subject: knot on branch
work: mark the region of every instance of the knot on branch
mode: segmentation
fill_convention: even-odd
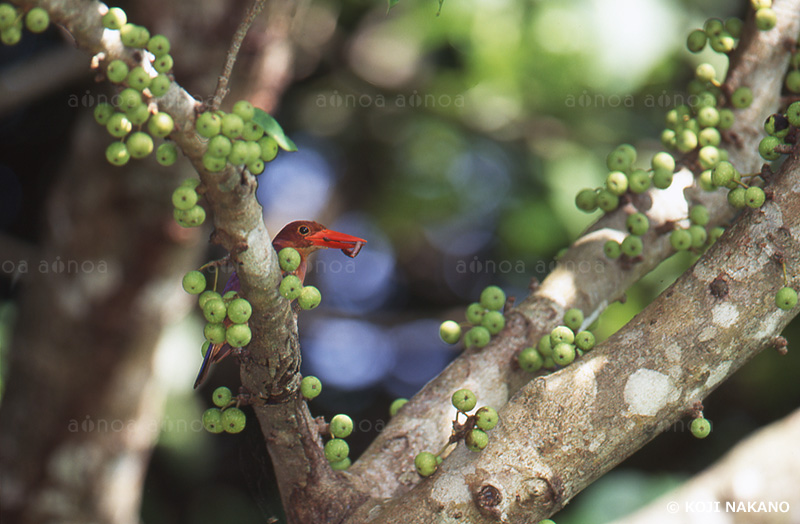
[[[501,516],[500,505],[503,500],[503,496],[500,490],[492,484],[483,484],[474,494],[475,503],[480,511],[485,514],[499,520]]]

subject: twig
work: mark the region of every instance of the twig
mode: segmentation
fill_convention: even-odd
[[[215,110],[218,108],[229,91],[228,87],[228,83],[242,43],[250,27],[257,16],[259,15],[266,3],[266,0],[254,0],[245,16],[241,22],[235,33],[227,54],[225,66],[222,74],[219,78],[216,90],[210,105],[210,110]]]

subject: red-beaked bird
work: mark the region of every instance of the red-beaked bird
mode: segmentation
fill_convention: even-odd
[[[291,247],[297,250],[300,256],[300,264],[294,273],[303,281],[306,273],[308,256],[315,251],[325,248],[341,249],[344,254],[352,258],[356,256],[367,241],[363,239],[328,229],[323,225],[313,221],[295,221],[286,225],[275,237],[272,242],[272,246],[277,252],[286,247]],[[198,387],[205,379],[211,364],[218,362],[224,358],[231,352],[231,348],[227,343],[210,345],[207,351],[195,382],[194,388]],[[240,291],[240,285],[238,275],[234,272],[229,279],[223,291],[223,295],[231,290]],[[226,325],[230,323],[226,317]]]

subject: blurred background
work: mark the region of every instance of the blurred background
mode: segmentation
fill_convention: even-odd
[[[245,42],[226,107],[244,97],[275,115],[300,151],[280,154],[259,178],[258,196],[271,234],[293,219],[311,219],[370,241],[355,260],[333,250],[316,254],[306,281],[322,289],[323,305],[299,316],[304,374],[318,375],[326,389],[310,406],[314,415],[350,414],[357,428],[350,441],[354,459],[385,425],[391,400],[410,396],[448,364],[460,351],[439,341],[438,324],[445,319],[463,320],[463,310],[490,283],[522,300],[532,277],[544,279],[557,257],[597,216],[579,212],[573,204],[576,191],[603,184],[606,154],[622,141],[636,145],[641,162],[659,149],[664,112],[683,101],[696,63],[710,61],[722,72],[726,61],[713,53],[692,55],[684,47],[686,35],[709,17],[745,16],[746,1],[590,0],[546,1],[500,0],[445,0],[439,17],[437,0],[403,0],[387,14],[386,2],[315,0],[272,4]],[[20,263],[47,238],[59,200],[50,193],[76,152],[66,136],[80,133],[82,158],[96,158],[87,168],[117,180],[121,172],[103,163],[103,151],[111,139],[92,123],[91,107],[99,97],[114,94],[87,71],[88,57],[69,51],[70,40],[53,27],[43,35],[26,34],[17,47],[0,47],[0,79],[7,101],[0,104],[0,391],[7,382],[12,335],[28,282],[44,276],[35,256],[24,273]],[[210,435],[196,424],[215,386],[239,386],[235,362],[220,363],[197,393],[190,388],[199,365],[204,323],[189,297],[176,300],[154,351],[154,374],[165,399],[157,444],[146,474],[141,520],[150,524],[283,520],[276,485],[255,418],[240,435]],[[797,321],[788,330],[789,356],[765,351],[707,399],[705,415],[714,423],[712,437],[698,442],[681,424],[664,434],[577,497],[555,520],[560,523],[603,521],[627,513],[709,465],[745,435],[797,408],[800,386],[792,371],[800,363],[791,343],[798,328]],[[176,80],[200,100],[212,94],[229,39],[246,4],[218,0],[162,1],[119,2],[132,20],[172,39]],[[630,290],[626,304],[613,303],[600,319],[597,332],[602,340],[628,321],[694,261],[690,254],[676,255]],[[31,60],[60,56],[65,71],[40,91],[20,93],[11,84]],[[225,254],[207,244],[210,225],[197,234],[173,233],[196,258],[172,269],[180,273]],[[127,168],[125,177],[166,172],[150,157]],[[168,206],[172,186],[192,173],[187,161],[179,159],[179,178],[164,178],[163,202]]]

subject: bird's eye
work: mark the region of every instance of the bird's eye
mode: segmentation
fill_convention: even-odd
[[[302,235],[308,235],[310,232],[310,230],[308,226],[303,225],[298,228],[298,232]]]

